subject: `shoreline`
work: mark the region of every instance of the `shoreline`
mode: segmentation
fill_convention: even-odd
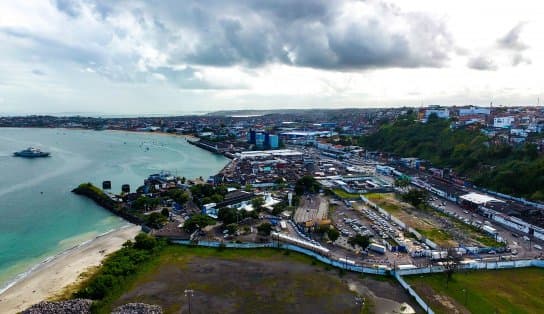
[[[17,276],[0,290],[0,313],[18,313],[34,304],[48,299],[63,291],[64,288],[78,281],[80,274],[92,267],[99,266],[104,258],[109,254],[121,248],[122,244],[128,240],[132,240],[140,231],[142,227],[132,224],[128,224],[119,228],[108,231],[45,259]]]

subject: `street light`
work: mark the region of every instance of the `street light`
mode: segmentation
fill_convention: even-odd
[[[184,291],[185,295],[188,299],[188,310],[189,314],[191,314],[191,299],[194,295],[194,290],[190,289],[185,289]]]

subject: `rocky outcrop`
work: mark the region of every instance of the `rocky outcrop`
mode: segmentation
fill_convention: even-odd
[[[162,308],[160,306],[141,303],[130,303],[118,307],[112,311],[112,314],[162,314],[163,312]]]
[[[84,314],[91,313],[91,306],[93,301],[86,299],[75,299],[71,300],[55,302],[46,302],[46,301],[38,303],[23,311],[20,313],[27,314]]]

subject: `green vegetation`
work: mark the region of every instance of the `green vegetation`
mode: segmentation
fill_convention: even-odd
[[[348,239],[348,243],[353,246],[357,245],[361,247],[362,249],[366,249],[370,244],[370,240],[369,236],[363,236],[359,234],[355,234],[357,235],[351,237]]]
[[[447,278],[442,274],[438,274],[419,276],[408,276],[404,278],[414,288],[437,313],[450,313],[454,310],[464,306],[467,310],[473,313],[540,313],[544,307],[544,291],[541,286],[544,279],[544,269],[534,268],[491,271],[482,271],[466,273],[455,273],[446,286]],[[466,290],[466,305],[465,302],[465,288]]]
[[[258,212],[262,211],[264,203],[264,201],[263,197],[259,196],[252,199],[252,206],[254,210],[254,211]]]
[[[227,193],[227,186],[222,185],[215,187],[211,185],[207,184],[199,184],[191,187],[190,190],[194,200],[199,206],[210,203],[218,203],[223,201],[224,197]]]
[[[144,218],[145,223],[150,227],[157,229],[159,229],[166,224],[167,220],[167,216],[166,216],[162,213],[154,212],[149,215],[145,215]]]
[[[103,263],[99,271],[84,282],[80,290],[75,293],[73,297],[82,298],[89,298],[97,301],[92,305],[95,312],[103,312],[103,308],[124,292],[127,285],[134,279],[136,274],[148,265],[165,246],[165,242],[157,240],[153,237],[142,233],[135,237],[135,242],[127,241],[123,246],[123,248],[109,256]]]
[[[266,236],[270,235],[270,234],[272,230],[272,225],[269,223],[265,222],[265,223],[260,224],[257,228],[259,234]]]
[[[142,195],[132,202],[132,209],[140,211],[145,211],[154,210],[160,203],[160,199],[158,198],[151,198],[144,195]]]
[[[401,206],[399,202],[395,198],[395,194],[391,193],[369,193],[364,195],[366,198],[385,210],[391,214],[395,215],[394,214],[401,210]]]
[[[335,194],[335,195],[342,199],[349,200],[359,200],[360,198],[359,194],[355,194],[349,193],[341,189],[337,188],[336,188],[331,191]]]
[[[256,211],[249,212],[245,210],[237,210],[236,208],[224,207],[225,208],[220,208],[218,211],[218,220],[222,221],[225,225],[236,223],[246,218],[251,217],[255,218],[258,216],[257,215]]]
[[[327,235],[330,241],[334,242],[335,241],[339,238],[340,233],[337,229],[333,228],[329,228],[327,231]]]
[[[439,167],[452,168],[459,173],[467,176],[476,184],[504,193],[540,200],[544,200],[544,157],[539,155],[535,145],[530,144],[514,147],[504,144],[492,144],[487,137],[478,130],[461,129],[451,130],[449,121],[431,116],[426,124],[415,121],[415,115],[406,115],[391,123],[383,124],[378,131],[370,135],[359,138],[359,145],[371,149],[393,153],[405,157],[416,157],[424,159]]]
[[[167,195],[171,198],[177,203],[181,205],[185,204],[189,199],[189,194],[181,189],[173,189],[168,191]]]
[[[85,183],[80,184],[77,188],[72,191],[77,194],[84,195],[94,200],[96,203],[109,209],[112,209],[116,207],[115,202],[105,193],[99,188],[95,186],[91,182]]]
[[[429,195],[427,191],[422,190],[418,189],[410,189],[409,191],[401,195],[402,199],[406,202],[417,208],[425,208],[428,204]]]
[[[426,238],[438,244],[442,244],[448,241],[453,240],[452,236],[448,232],[435,228],[424,229],[416,228],[416,231]]]
[[[299,179],[296,183],[294,188],[296,195],[302,195],[305,193],[315,193],[319,192],[320,186],[320,185],[314,177],[310,176],[303,176],[303,177]]]
[[[206,226],[215,224],[215,220],[212,218],[206,215],[202,214],[197,214],[192,216],[187,220],[185,221],[183,227],[187,232],[191,233],[197,230],[197,229],[206,227]]]

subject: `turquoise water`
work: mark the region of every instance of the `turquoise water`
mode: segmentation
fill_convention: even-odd
[[[225,158],[211,153],[189,144],[181,137],[144,133],[51,129],[22,129],[0,128],[0,289],[17,276],[44,259],[110,230],[119,228],[127,223],[88,200],[69,192],[81,182],[91,182],[100,187],[103,180],[112,180],[112,191],[120,191],[122,184],[128,183],[134,191],[149,174],[165,170],[177,175],[192,178],[201,176],[205,178],[216,173],[229,161]],[[12,153],[34,145],[53,154],[50,158],[27,159],[12,157]]]

